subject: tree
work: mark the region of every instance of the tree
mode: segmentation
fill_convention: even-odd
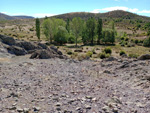
[[[70,30],[70,20],[68,18],[66,24],[66,29],[68,32],[69,34]]]
[[[55,42],[56,42],[60,44],[61,45],[67,42],[68,32],[65,27],[61,26],[59,26],[58,29],[58,31],[56,35],[55,36],[55,40],[54,38]]]
[[[37,17],[36,19],[36,35],[40,41],[40,21]]]
[[[102,19],[99,18],[98,20],[97,31],[98,37],[97,44],[100,44],[100,41],[102,37]]]
[[[46,37],[50,42],[51,44],[52,42],[53,34],[52,27],[52,23],[50,19],[44,19],[43,24],[43,30],[44,34]]]
[[[74,32],[76,39],[75,43],[76,41],[76,48],[77,46],[77,40],[80,35],[81,35],[82,31],[83,24],[82,26],[83,23],[81,18],[80,17],[77,17],[73,18],[71,25],[72,31]]]
[[[91,45],[93,45],[95,33],[96,26],[96,22],[95,18],[91,17],[93,18],[88,19],[86,24],[87,28],[87,30],[89,37],[91,40]]]

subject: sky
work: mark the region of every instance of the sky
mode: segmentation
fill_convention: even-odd
[[[115,10],[122,10],[131,12],[137,14],[150,17],[150,0],[0,0],[0,12],[9,15],[13,16],[16,15],[26,15],[35,17],[39,17],[52,16],[65,13],[76,12],[87,12],[98,13],[102,13]]]

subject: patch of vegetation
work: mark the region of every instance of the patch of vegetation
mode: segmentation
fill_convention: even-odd
[[[111,54],[112,53],[112,49],[108,47],[103,50],[106,54]]]
[[[126,55],[126,52],[122,50],[120,52],[120,56],[124,55],[125,53]]]

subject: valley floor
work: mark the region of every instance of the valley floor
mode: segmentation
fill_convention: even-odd
[[[57,58],[45,60],[35,59],[29,59],[29,56],[18,56],[0,62],[0,112],[6,113],[15,112],[24,112],[55,113],[107,113],[112,113],[110,112],[119,113],[146,113],[150,112],[150,60],[143,61],[125,58],[110,58],[106,60],[98,61],[85,60],[80,62],[75,60],[69,59],[59,59]]]

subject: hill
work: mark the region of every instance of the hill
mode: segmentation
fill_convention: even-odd
[[[12,16],[18,19],[33,19],[35,17],[29,16],[21,15],[23,16]]]
[[[129,12],[120,10],[114,10],[116,11],[112,11],[104,13],[98,13],[94,14],[96,13],[82,12],[76,12],[63,14],[55,16],[52,16],[58,18],[62,18],[66,20],[67,18],[71,19],[75,17],[79,17],[83,19],[87,19],[91,17],[100,18],[115,18],[130,19],[141,19],[150,21],[150,17],[142,16]]]
[[[29,16],[23,16],[25,15],[21,16],[20,15],[16,16],[11,16],[1,13],[0,14],[0,20],[9,20],[22,19],[30,19],[35,17]]]

